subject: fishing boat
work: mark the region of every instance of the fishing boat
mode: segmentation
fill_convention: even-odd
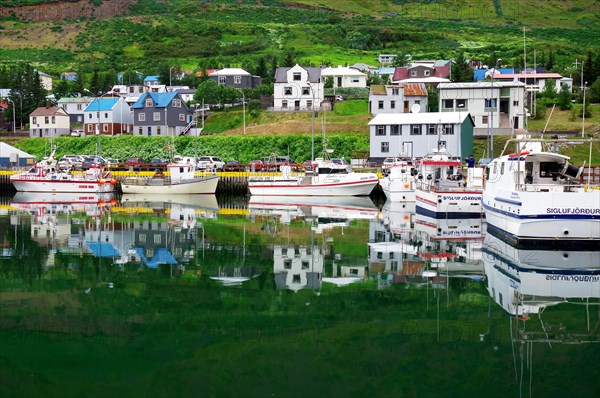
[[[55,148],[49,157],[44,159],[36,164],[26,172],[13,175],[9,179],[17,191],[22,192],[63,192],[86,193],[103,193],[114,192],[116,181],[101,165],[92,165],[89,169],[84,172],[75,172],[70,169],[63,169],[58,166],[57,161],[54,156]]]
[[[482,213],[481,202],[483,178],[483,170],[479,168],[468,168],[467,175],[462,174],[461,161],[451,156],[442,145],[436,150],[429,153],[419,161],[418,171],[415,188],[416,212],[435,218],[465,218],[480,217]]]
[[[569,163],[569,157],[557,153],[557,145],[570,143],[564,141],[524,138],[508,140],[507,144],[516,141],[517,151],[494,159],[487,167],[486,185],[483,194],[483,206],[488,224],[488,232],[520,248],[548,249],[564,247],[580,250],[597,249],[600,245],[600,186],[584,181],[583,167],[577,167]]]
[[[129,177],[124,179],[121,184],[121,189],[124,194],[215,194],[219,180],[218,174],[210,174],[199,177],[195,176],[196,164],[189,162],[175,162],[167,165],[167,174],[158,173],[153,176],[147,177]]]
[[[416,167],[411,159],[402,159],[387,167],[383,168],[382,173],[382,177],[380,180],[380,184],[384,193],[388,201],[415,201],[415,183]]]
[[[311,169],[301,173],[292,173],[291,165],[281,165],[281,173],[263,173],[258,176],[250,177],[248,183],[250,195],[285,196],[367,196],[380,181],[375,173],[362,173],[354,172],[349,165],[334,163],[331,159],[317,158],[312,163]]]

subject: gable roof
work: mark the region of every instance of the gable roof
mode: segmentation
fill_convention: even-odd
[[[240,68],[226,68],[210,73],[209,76],[224,76],[243,75],[250,76],[250,73]]]
[[[29,115],[32,116],[37,116],[35,117],[42,116],[68,116],[67,112],[61,107],[40,107],[36,109]]]
[[[36,157],[23,151],[6,143],[2,142],[0,142],[0,158],[9,158],[12,153],[14,153],[18,154],[19,158],[34,158]]]
[[[175,97],[179,97],[177,92],[149,92],[141,95],[135,103],[130,108],[137,109],[141,109],[145,108],[145,102],[146,98],[150,97],[153,101],[154,107],[159,108],[163,108],[168,106]]]
[[[306,68],[296,65],[304,69],[308,72],[308,81],[312,83],[319,83],[321,76],[321,68],[311,67],[306,67]],[[288,83],[287,76],[287,72],[293,67],[277,67],[275,74],[275,83]]]
[[[387,88],[395,88],[402,89],[404,96],[426,96],[428,95],[426,87],[423,83],[414,82],[416,83],[409,83],[386,85],[372,85],[370,93],[372,95],[387,95]]]
[[[120,97],[103,97],[101,98],[94,98],[88,105],[84,111],[86,112],[101,111],[107,111],[112,110],[116,103],[119,101]]]
[[[144,82],[151,81],[159,81],[159,76],[153,75],[151,76],[147,76],[144,80]]]
[[[338,66],[337,68],[333,68],[329,67],[322,70],[321,75],[324,76],[366,76],[366,74],[354,68]]]

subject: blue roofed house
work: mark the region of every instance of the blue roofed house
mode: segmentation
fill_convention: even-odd
[[[153,86],[160,85],[160,81],[159,76],[146,76],[148,77],[144,78],[143,84],[146,86]]]
[[[172,92],[158,93],[150,92],[142,95],[132,107],[133,115],[133,134],[143,136],[173,136],[185,134],[193,127],[193,116],[194,112],[187,106],[181,95],[177,92]]]
[[[87,135],[97,133],[107,135],[114,135],[128,132],[131,122],[131,115],[130,108],[123,97],[102,97],[94,98],[86,107],[84,113],[84,130]]]

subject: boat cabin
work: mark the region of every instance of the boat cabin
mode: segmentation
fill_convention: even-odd
[[[170,174],[170,178],[172,183],[177,183],[182,182],[188,180],[194,179],[195,168],[195,164],[191,163],[173,163],[166,166]]]

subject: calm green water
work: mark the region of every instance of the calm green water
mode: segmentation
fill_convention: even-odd
[[[21,195],[3,198],[0,214],[0,395],[6,397],[105,397],[109,396],[146,397],[356,397],[377,396],[596,397],[600,395],[599,253],[520,252],[485,234],[485,224],[480,220],[430,220],[414,214],[414,205],[388,204],[379,209],[368,199],[330,199],[321,203],[305,199],[241,198],[189,197],[150,198],[128,197],[118,199],[78,196]]]

